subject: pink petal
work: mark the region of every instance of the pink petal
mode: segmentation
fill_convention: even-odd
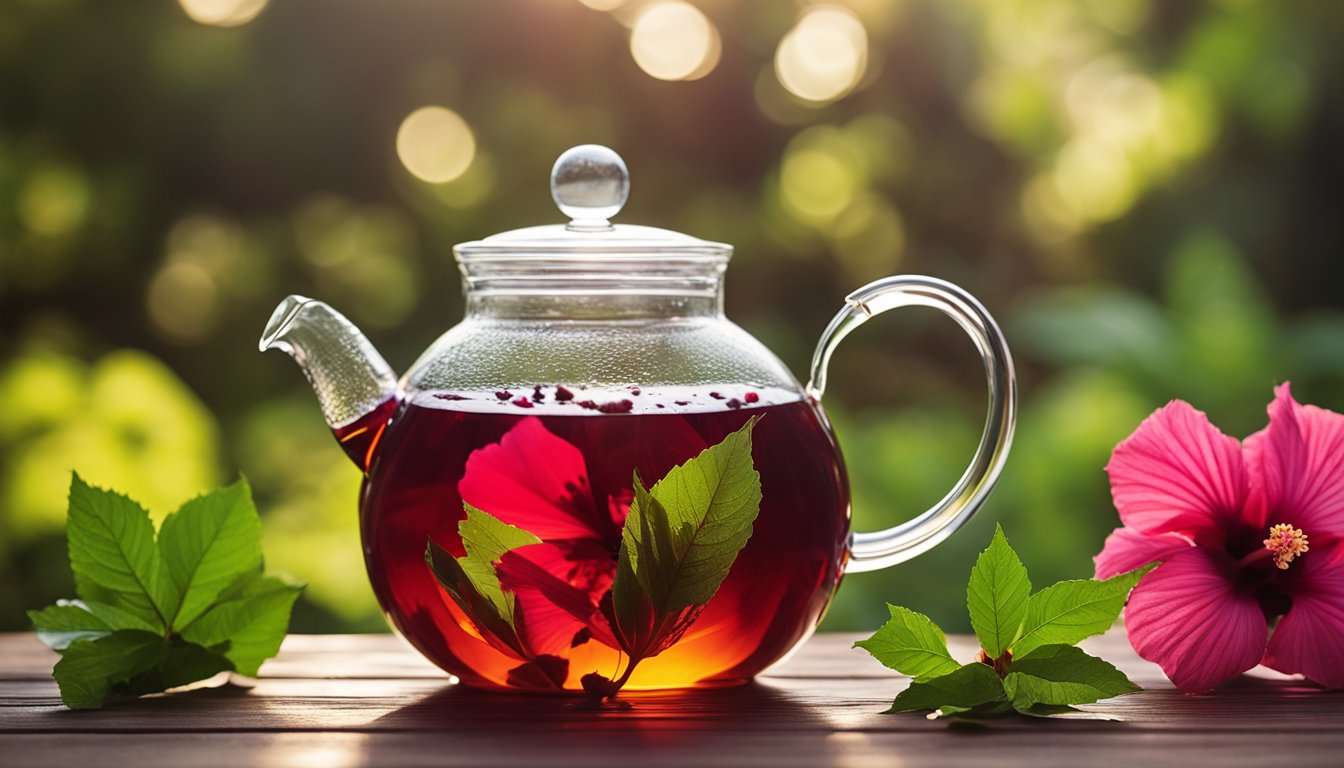
[[[583,419],[575,441],[583,445],[602,446],[602,453],[589,467],[589,477],[596,500],[611,500],[608,507],[612,522],[610,540],[619,540],[624,518],[629,506],[634,471],[638,470],[645,484],[650,486],[663,477],[674,467],[697,455],[709,445],[684,417],[677,415],[661,415],[654,419],[644,420],[599,418]]]
[[[1114,530],[1107,538],[1101,552],[1094,557],[1095,579],[1106,579],[1138,568],[1149,563],[1164,561],[1176,553],[1193,546],[1193,542],[1182,534],[1171,532],[1156,534],[1146,534],[1124,527]]]
[[[1127,633],[1132,646],[1141,657],[1159,664],[1175,685],[1186,693],[1205,691],[1255,666],[1263,656],[1269,629],[1255,597],[1236,591],[1234,563],[1220,553],[1197,546],[1176,554],[1141,580],[1132,593],[1125,612]]]
[[[1292,585],[1292,607],[1279,622],[1271,637],[1263,662],[1267,666],[1288,674],[1298,673],[1328,688],[1344,688],[1344,599],[1344,544],[1336,543],[1327,550],[1313,540],[1311,550],[1292,563],[1290,570],[1301,569]]]
[[[609,627],[588,592],[572,585],[531,559],[533,554],[544,555],[529,551],[553,546],[547,543],[517,549],[505,554],[495,568],[502,587],[515,593],[518,601],[518,626],[528,650],[535,654],[558,654],[567,652],[580,629],[588,628],[597,639],[613,647],[617,646]]]
[[[1246,440],[1246,453],[1252,485],[1264,499],[1266,517],[1263,524],[1289,523],[1304,530],[1310,536],[1325,533],[1344,535],[1344,415],[1309,405],[1300,405],[1292,398],[1289,383],[1276,387],[1276,397],[1268,409],[1270,420],[1268,428]]]
[[[1240,444],[1214,427],[1205,415],[1179,399],[1156,411],[1116,448],[1107,467],[1110,477],[1114,502],[1124,525],[1146,533],[1183,532],[1202,545],[1222,542],[1226,528],[1239,519],[1246,500],[1248,483]]]
[[[535,416],[521,419],[498,442],[473,452],[469,457],[458,490],[463,500],[504,522],[526,530],[543,539],[601,538],[582,453],[574,446],[549,432]]]

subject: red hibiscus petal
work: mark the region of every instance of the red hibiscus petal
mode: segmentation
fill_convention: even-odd
[[[553,545],[541,544],[521,548],[504,554],[495,568],[502,587],[515,593],[519,606],[519,631],[531,652],[556,654],[570,649],[575,634],[587,627],[598,641],[618,647],[609,627],[588,592],[572,585],[532,559],[532,554],[550,557],[534,551]]]
[[[1116,448],[1107,467],[1115,505],[1124,525],[1146,533],[1183,532],[1200,544],[1220,544],[1228,525],[1239,520],[1247,498],[1248,481],[1240,444],[1214,427],[1205,415],[1179,399],[1156,411]]]
[[[618,541],[631,495],[633,473],[637,469],[646,484],[651,485],[663,477],[674,467],[696,456],[709,445],[684,417],[672,413],[647,420],[595,418],[583,420],[583,444],[603,446],[603,455],[588,468],[595,500],[613,500],[608,506],[611,522],[609,540]]]
[[[1259,527],[1280,523],[1289,523],[1303,530],[1310,536],[1325,533],[1344,536],[1344,415],[1313,406],[1299,404],[1292,398],[1289,384],[1285,383],[1276,388],[1276,397],[1268,408],[1270,422],[1267,428],[1247,439],[1245,448],[1252,486],[1263,499],[1266,516]]]
[[[463,500],[504,522],[526,530],[543,539],[600,538],[583,456],[576,447],[549,432],[535,416],[521,419],[499,442],[473,452],[469,457],[458,490]]]
[[[1327,550],[1313,540],[1311,550],[1291,564],[1291,570],[1301,569],[1293,583],[1292,607],[1279,622],[1271,637],[1263,662],[1267,666],[1288,674],[1300,674],[1328,688],[1344,688],[1344,627],[1344,544],[1336,543]]]
[[[1133,570],[1149,563],[1164,561],[1173,555],[1194,545],[1190,539],[1179,533],[1146,534],[1123,526],[1114,530],[1107,538],[1101,552],[1094,557],[1095,579],[1106,579]]]
[[[1131,595],[1125,613],[1128,638],[1138,655],[1159,665],[1176,686],[1186,693],[1205,691],[1257,665],[1264,653],[1269,628],[1256,598],[1235,590],[1233,562],[1221,553],[1194,546],[1176,554],[1141,580]]]

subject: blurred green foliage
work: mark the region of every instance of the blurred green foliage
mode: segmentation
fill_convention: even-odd
[[[1017,354],[1023,395],[1017,442],[998,489],[980,517],[934,552],[890,570],[847,578],[824,627],[869,630],[884,620],[886,600],[927,612],[946,628],[964,630],[964,576],[998,520],[1041,583],[1090,574],[1090,557],[1116,522],[1103,469],[1112,448],[1151,410],[1179,396],[1239,437],[1260,428],[1273,383],[1291,379],[1300,399],[1344,410],[1344,232],[1338,224],[1344,161],[1344,4],[1322,0],[839,0],[864,29],[855,81],[821,102],[792,96],[775,69],[782,42],[817,5],[766,0],[696,0],[722,50],[701,79],[665,83],[635,64],[628,41],[647,0],[435,0],[238,2],[256,16],[205,24],[192,0],[11,0],[0,7],[0,579],[0,630],[25,627],[22,611],[70,593],[61,529],[69,470],[133,495],[159,514],[242,471],[253,483],[265,519],[268,562],[310,583],[294,617],[296,631],[375,630],[384,628],[363,573],[355,505],[360,477],[329,436],[305,383],[286,359],[258,356],[254,340],[276,300],[290,291],[323,297],[351,316],[399,368],[462,314],[451,244],[556,218],[544,185],[553,157],[573,143],[604,142],[630,164],[635,187],[623,218],[736,244],[727,311],[802,373],[816,336],[849,290],[886,273],[924,272],[962,283],[998,315]],[[984,402],[978,359],[954,326],[918,311],[861,329],[835,357],[828,401],[850,467],[857,528],[872,529],[907,519],[938,500],[960,474],[977,440]],[[475,142],[465,174],[439,185],[417,180],[397,153],[398,126],[424,105],[447,106],[470,125]]]

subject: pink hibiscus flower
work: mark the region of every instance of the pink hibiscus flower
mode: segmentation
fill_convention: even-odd
[[[1269,426],[1240,443],[1215,428],[1204,414],[1177,400],[1154,413],[1118,445],[1108,465],[1114,502],[1124,526],[1113,532],[1094,560],[1097,578],[1107,578],[1154,561],[1162,563],[1134,588],[1125,611],[1128,638],[1139,655],[1158,664],[1183,692],[1205,691],[1259,664],[1308,678],[1330,688],[1344,688],[1344,415],[1294,401],[1285,382],[1269,407]]]

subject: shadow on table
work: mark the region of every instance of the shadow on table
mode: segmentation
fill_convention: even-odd
[[[581,695],[544,695],[477,690],[460,684],[447,686],[376,720],[376,728],[472,730],[531,730],[554,727],[582,727],[586,729],[691,730],[790,728],[805,726],[835,728],[834,717],[842,702],[819,702],[812,697],[759,682],[734,687],[621,693],[615,700],[599,704]]]
[[[426,753],[450,760],[468,758],[473,765],[627,765],[654,768],[665,765],[720,764],[731,755],[768,754],[783,741],[807,741],[807,765],[830,764],[846,746],[845,737],[867,740],[861,733],[835,734],[856,727],[850,720],[872,723],[873,702],[848,702],[755,682],[740,687],[649,692],[622,692],[615,701],[599,706],[583,697],[487,692],[456,685],[441,689],[378,719],[365,745],[367,765],[403,765],[418,762]]]

